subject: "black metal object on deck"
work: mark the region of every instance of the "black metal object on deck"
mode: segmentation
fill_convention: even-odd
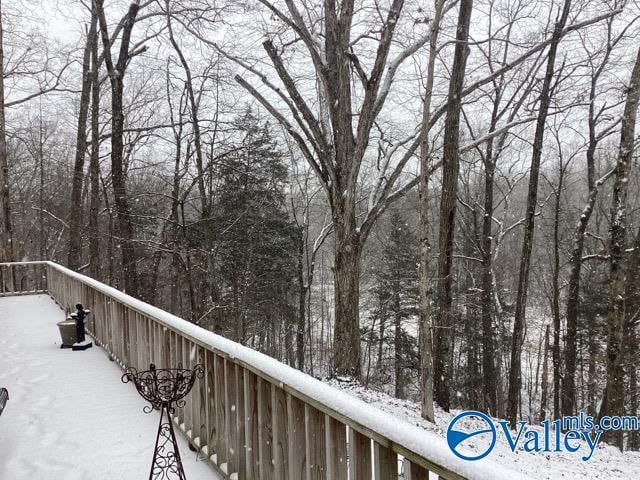
[[[92,347],[92,343],[86,340],[85,325],[84,319],[90,312],[90,310],[85,310],[82,304],[76,304],[77,312],[70,315],[75,321],[76,325],[76,342],[72,345],[72,350],[85,350]]]
[[[181,407],[185,405],[184,397],[191,391],[196,378],[204,377],[204,369],[202,365],[195,365],[193,369],[176,368],[172,369],[157,369],[153,363],[148,370],[139,372],[134,368],[130,367],[126,369],[122,379],[123,383],[133,382],[141,396],[151,404],[151,406],[145,406],[143,412],[149,413],[155,408],[161,409],[161,413],[149,480],[186,480],[173,427],[171,415],[174,411],[175,406]]]
[[[8,390],[5,388],[0,388],[0,415],[1,415],[4,409],[9,398]]]

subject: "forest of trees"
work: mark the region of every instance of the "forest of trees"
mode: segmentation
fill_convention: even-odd
[[[435,408],[474,408],[502,418],[538,420],[584,411],[594,415],[639,414],[640,218],[637,112],[640,100],[640,3],[631,0],[172,0],[3,0],[0,4],[0,261],[53,260],[318,377],[349,381],[420,403],[423,417],[433,422]],[[639,432],[612,432],[606,440],[622,449],[640,449]]]

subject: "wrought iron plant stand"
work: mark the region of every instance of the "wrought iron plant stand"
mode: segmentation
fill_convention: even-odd
[[[193,387],[196,377],[201,378],[205,375],[202,365],[195,365],[193,369],[183,369],[180,365],[176,368],[160,369],[151,364],[149,370],[139,371],[132,367],[127,368],[122,378],[123,383],[133,382],[140,395],[152,405],[145,406],[143,411],[148,414],[155,408],[161,410],[161,414],[149,480],[186,480],[173,427],[171,416],[176,406],[180,408],[185,405],[184,399]]]

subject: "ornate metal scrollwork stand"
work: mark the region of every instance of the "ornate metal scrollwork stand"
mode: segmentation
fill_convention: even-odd
[[[143,408],[145,413],[150,413],[154,408],[161,409],[161,414],[149,480],[186,480],[180,456],[171,418],[175,406],[181,407],[185,405],[184,397],[189,393],[194,384],[196,377],[202,378],[204,374],[203,365],[197,365],[192,369],[175,368],[171,369],[157,369],[153,363],[148,370],[138,372],[134,367],[127,368],[122,378],[123,384],[133,381],[140,395],[152,405]]]

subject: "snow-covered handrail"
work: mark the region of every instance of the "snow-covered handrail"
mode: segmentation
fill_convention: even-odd
[[[119,365],[140,368],[153,363],[162,368],[182,364],[187,367],[200,363],[205,366],[205,377],[197,381],[184,409],[177,409],[174,419],[193,445],[205,455],[225,479],[324,479],[427,480],[431,471],[445,479],[514,479],[526,477],[486,460],[468,462],[453,456],[443,438],[389,414],[259,352],[231,341],[83,275],[52,262],[19,262],[0,265],[0,285],[3,292],[10,293],[5,281],[11,277],[14,293],[20,293],[16,283],[26,271],[34,271],[27,284],[39,282],[59,305],[70,311],[77,302],[87,306],[93,311],[89,332]]]

